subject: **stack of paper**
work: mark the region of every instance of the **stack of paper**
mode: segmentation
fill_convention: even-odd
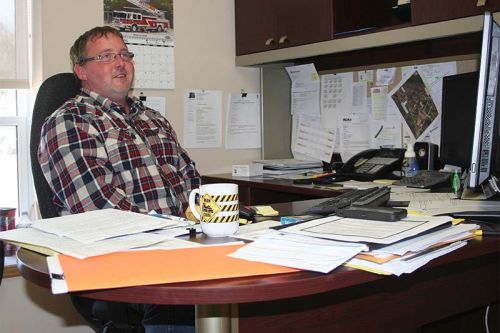
[[[275,159],[273,160],[255,160],[254,163],[258,163],[263,164],[263,173],[269,175],[281,175],[294,174],[308,172],[318,172],[322,171],[322,161],[311,161],[292,159]]]
[[[105,209],[42,220],[33,223],[31,228],[14,229],[0,233],[0,239],[44,254],[52,255],[56,253],[63,253],[80,259],[133,248],[139,248],[167,241],[173,237],[168,234],[153,234],[145,231],[162,230],[176,227],[180,222],[147,215],[111,209]]]
[[[457,249],[465,245],[467,240],[474,236],[474,231],[480,228],[474,224],[464,224],[449,227],[393,244],[362,253],[346,263],[347,266],[366,270],[382,274],[394,274],[399,276],[404,273],[411,273],[431,260],[444,254]]]
[[[435,258],[464,246],[467,240],[473,236],[474,230],[478,229],[478,225],[452,225],[452,218],[447,216],[410,216],[398,222],[388,222],[346,218],[332,216],[293,225],[284,229],[269,231],[258,230],[242,234],[236,236],[254,241],[230,255],[238,258],[321,272],[328,272],[342,264],[382,274],[392,274],[399,275],[412,272]],[[371,246],[370,251],[365,243]]]
[[[260,237],[253,242],[239,249],[230,255],[231,257],[272,264],[325,273],[329,272],[360,252],[368,249],[366,245],[358,243],[338,242],[311,237],[295,235],[289,235],[277,232],[267,234]]]

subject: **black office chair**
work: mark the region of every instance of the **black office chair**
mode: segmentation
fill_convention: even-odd
[[[5,261],[4,254],[4,244],[1,240],[0,243],[0,286],[3,278],[4,266],[4,259]]]
[[[73,97],[79,92],[80,86],[79,80],[71,73],[60,73],[50,77],[43,82],[37,94],[33,111],[31,132],[30,139],[30,152],[31,164],[35,188],[39,204],[40,211],[43,218],[50,218],[58,216],[57,211],[52,201],[54,195],[44,176],[38,161],[37,153],[41,134],[41,128],[46,118],[62,105],[65,101]],[[112,302],[98,301],[93,300],[71,295],[72,302],[77,310],[89,323],[92,328],[97,332],[143,332],[139,314],[130,312],[131,311],[125,304]]]

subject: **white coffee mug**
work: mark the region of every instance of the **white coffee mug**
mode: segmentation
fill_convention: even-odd
[[[211,184],[201,185],[199,189],[192,190],[189,196],[189,205],[194,216],[200,220],[202,231],[209,236],[214,237],[223,237],[232,235],[237,231],[239,224],[239,213],[238,190],[238,185],[230,183]],[[197,207],[196,202],[197,196],[199,199],[199,208]]]

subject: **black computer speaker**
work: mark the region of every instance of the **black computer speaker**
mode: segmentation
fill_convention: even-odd
[[[436,170],[438,166],[438,146],[435,144],[427,142],[415,142],[414,147],[414,152],[415,150],[417,160],[420,168],[420,170]]]

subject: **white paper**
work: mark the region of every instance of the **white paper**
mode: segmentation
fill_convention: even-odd
[[[231,257],[302,269],[327,273],[340,265],[360,252],[367,249],[366,245],[362,244],[330,241],[316,238],[293,235],[287,235],[280,233],[273,233],[259,238],[253,242],[241,248],[229,255]]]
[[[415,237],[371,251],[372,254],[393,254],[402,256],[409,252],[415,252],[424,250],[430,247],[430,246],[438,244],[442,242],[452,242],[460,238],[470,235],[473,230],[479,229],[479,226],[474,224],[460,224],[420,236]]]
[[[320,83],[319,76],[313,64],[307,64],[305,65],[293,66],[285,68],[292,82],[291,89],[291,115],[305,114],[316,117],[319,117],[320,113],[320,107],[319,103],[320,93]]]
[[[126,236],[116,237],[109,239],[101,240],[90,243],[83,243],[70,238],[53,234],[30,228],[25,228],[21,229],[15,229],[0,233],[0,239],[8,240],[29,245],[34,245],[37,247],[42,247],[80,259],[84,259],[90,257],[134,248],[147,246],[164,241],[168,238],[165,236],[147,233],[140,233]]]
[[[222,91],[195,90],[190,90],[185,93],[184,100],[184,148],[214,148],[221,147],[222,143]]]
[[[473,200],[447,199],[440,200],[421,200],[417,201],[411,200],[408,209],[418,211],[428,215],[450,214],[455,212],[472,211],[498,211],[499,201]]]
[[[159,112],[164,116],[166,117],[167,116],[166,111],[166,98],[164,97],[151,96],[147,96],[146,100],[143,101],[143,103],[146,107],[150,108]]]
[[[376,69],[376,85],[379,86],[385,86],[389,85],[394,82],[395,78],[396,70],[394,67],[390,68]]]
[[[62,294],[68,292],[68,287],[65,279],[64,278],[64,273],[61,265],[57,256],[48,256],[47,259],[47,264],[49,272],[51,276],[51,288],[53,294]]]
[[[316,119],[302,115],[298,117],[298,128],[295,134],[295,139],[291,141],[294,143],[292,149],[295,157],[296,153],[307,156],[310,158],[327,162],[330,162],[334,149],[335,131],[332,129],[327,129],[323,128],[318,118]]]
[[[254,93],[240,93],[238,94],[230,94],[228,98],[228,106],[226,126],[226,149],[261,148],[261,129],[260,106],[260,94]]]
[[[336,217],[327,217],[322,219],[314,220],[291,226],[281,230],[282,232],[342,241],[353,242],[366,242],[380,244],[391,244],[404,239],[418,235],[423,232],[427,231],[447,223],[451,221],[451,218],[446,216],[432,217],[422,217],[410,216],[396,222],[385,222],[381,221],[356,219]]]
[[[373,82],[373,78],[374,78],[373,74],[373,70],[367,70],[363,71],[359,71],[358,74],[358,81],[361,82],[365,82],[369,83]]]
[[[426,83],[433,100],[440,114],[441,114],[442,96],[442,91],[443,77],[445,76],[457,74],[457,69],[456,62],[447,62],[445,63],[427,64],[402,67],[402,72],[403,78],[405,78],[415,71],[418,71]],[[422,135],[420,141],[431,142],[440,145],[440,128],[441,126],[440,117],[436,118]]]
[[[402,258],[392,260],[388,262],[381,264],[355,258],[352,259],[346,263],[346,266],[362,269],[367,269],[370,271],[375,271],[382,272],[385,274],[393,274],[399,276],[406,273],[406,274],[414,272],[418,268],[423,266],[432,260],[465,246],[468,242],[460,241],[449,245],[443,248],[440,248],[427,254],[418,257],[413,260],[406,261]]]
[[[423,135],[430,128],[431,124],[439,118],[440,114],[430,92],[424,78],[420,75],[418,71],[415,71],[408,76],[406,80],[403,79],[390,93],[392,102],[399,111],[406,129],[411,136],[410,141],[412,143],[418,141]]]
[[[173,39],[157,34],[125,33],[124,38],[129,50],[134,53],[135,72],[133,85],[134,89],[175,89],[175,73],[174,44]]]
[[[341,139],[341,152],[342,160],[346,161],[356,154],[366,149],[370,148],[370,132],[369,115],[353,114],[341,117],[340,137]]]
[[[75,240],[85,244],[89,244],[100,240],[152,230],[175,226],[179,222],[142,214],[114,209],[102,209],[79,214],[75,214],[47,219],[39,221],[33,224],[32,228],[59,236],[64,236]]]
[[[338,119],[342,114],[350,113],[353,105],[353,94],[352,90],[353,82],[353,75],[351,71],[347,73],[331,74],[321,75],[321,121],[324,127],[336,130],[339,126]]]

